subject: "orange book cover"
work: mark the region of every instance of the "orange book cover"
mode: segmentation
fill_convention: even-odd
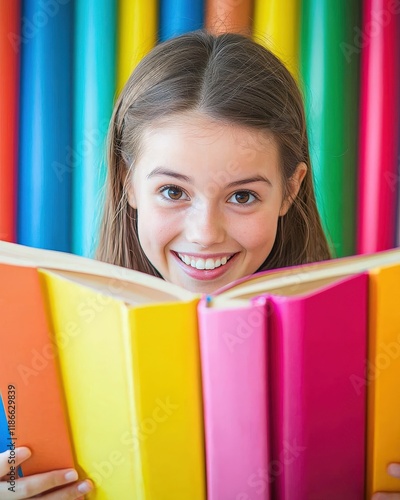
[[[13,446],[28,446],[32,452],[32,457],[22,464],[22,472],[24,476],[56,469],[74,467],[74,461],[57,362],[57,355],[48,324],[46,308],[42,292],[39,275],[37,269],[0,264],[1,285],[0,292],[0,396],[4,406],[3,410],[11,434],[4,436],[7,430],[6,426],[0,426],[2,448],[6,442],[8,446],[0,451],[5,451]],[[40,446],[40,454],[35,452]]]

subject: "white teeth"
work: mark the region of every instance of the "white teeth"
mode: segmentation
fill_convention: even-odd
[[[204,259],[198,259],[195,265],[196,268],[199,269],[205,269],[205,263]]]
[[[202,270],[207,269],[211,270],[226,264],[230,257],[226,257],[215,259],[209,258],[205,259],[199,258],[200,259],[195,259],[186,255],[180,254],[178,253],[179,257],[185,264],[197,269]]]
[[[215,264],[213,259],[209,258],[207,260],[206,258],[205,264],[205,268],[208,269],[213,269],[215,268]]]

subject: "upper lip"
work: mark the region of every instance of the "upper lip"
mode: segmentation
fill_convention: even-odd
[[[238,252],[230,252],[207,254],[202,254],[189,252],[179,251],[174,251],[175,253],[189,256],[198,259],[200,258],[205,259],[209,258],[214,259],[225,257],[229,257],[233,256],[233,255]]]

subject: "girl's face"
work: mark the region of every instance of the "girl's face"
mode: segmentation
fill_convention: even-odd
[[[213,121],[200,113],[191,112],[154,125],[145,132],[141,144],[141,153],[134,167],[128,190],[128,199],[131,206],[137,209],[139,239],[145,254],[164,279],[194,292],[210,293],[237,279],[255,272],[269,255],[276,237],[278,218],[286,213],[291,203],[283,199],[283,189],[280,174],[278,146],[272,136],[246,127]],[[294,177],[292,196],[296,194],[306,171],[305,164],[299,164]]]

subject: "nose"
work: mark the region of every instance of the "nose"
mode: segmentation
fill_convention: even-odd
[[[192,243],[197,244],[205,248],[210,248],[216,245],[224,242],[226,234],[224,217],[220,210],[215,207],[202,205],[202,207],[192,207],[191,212],[186,217],[186,240]]]

